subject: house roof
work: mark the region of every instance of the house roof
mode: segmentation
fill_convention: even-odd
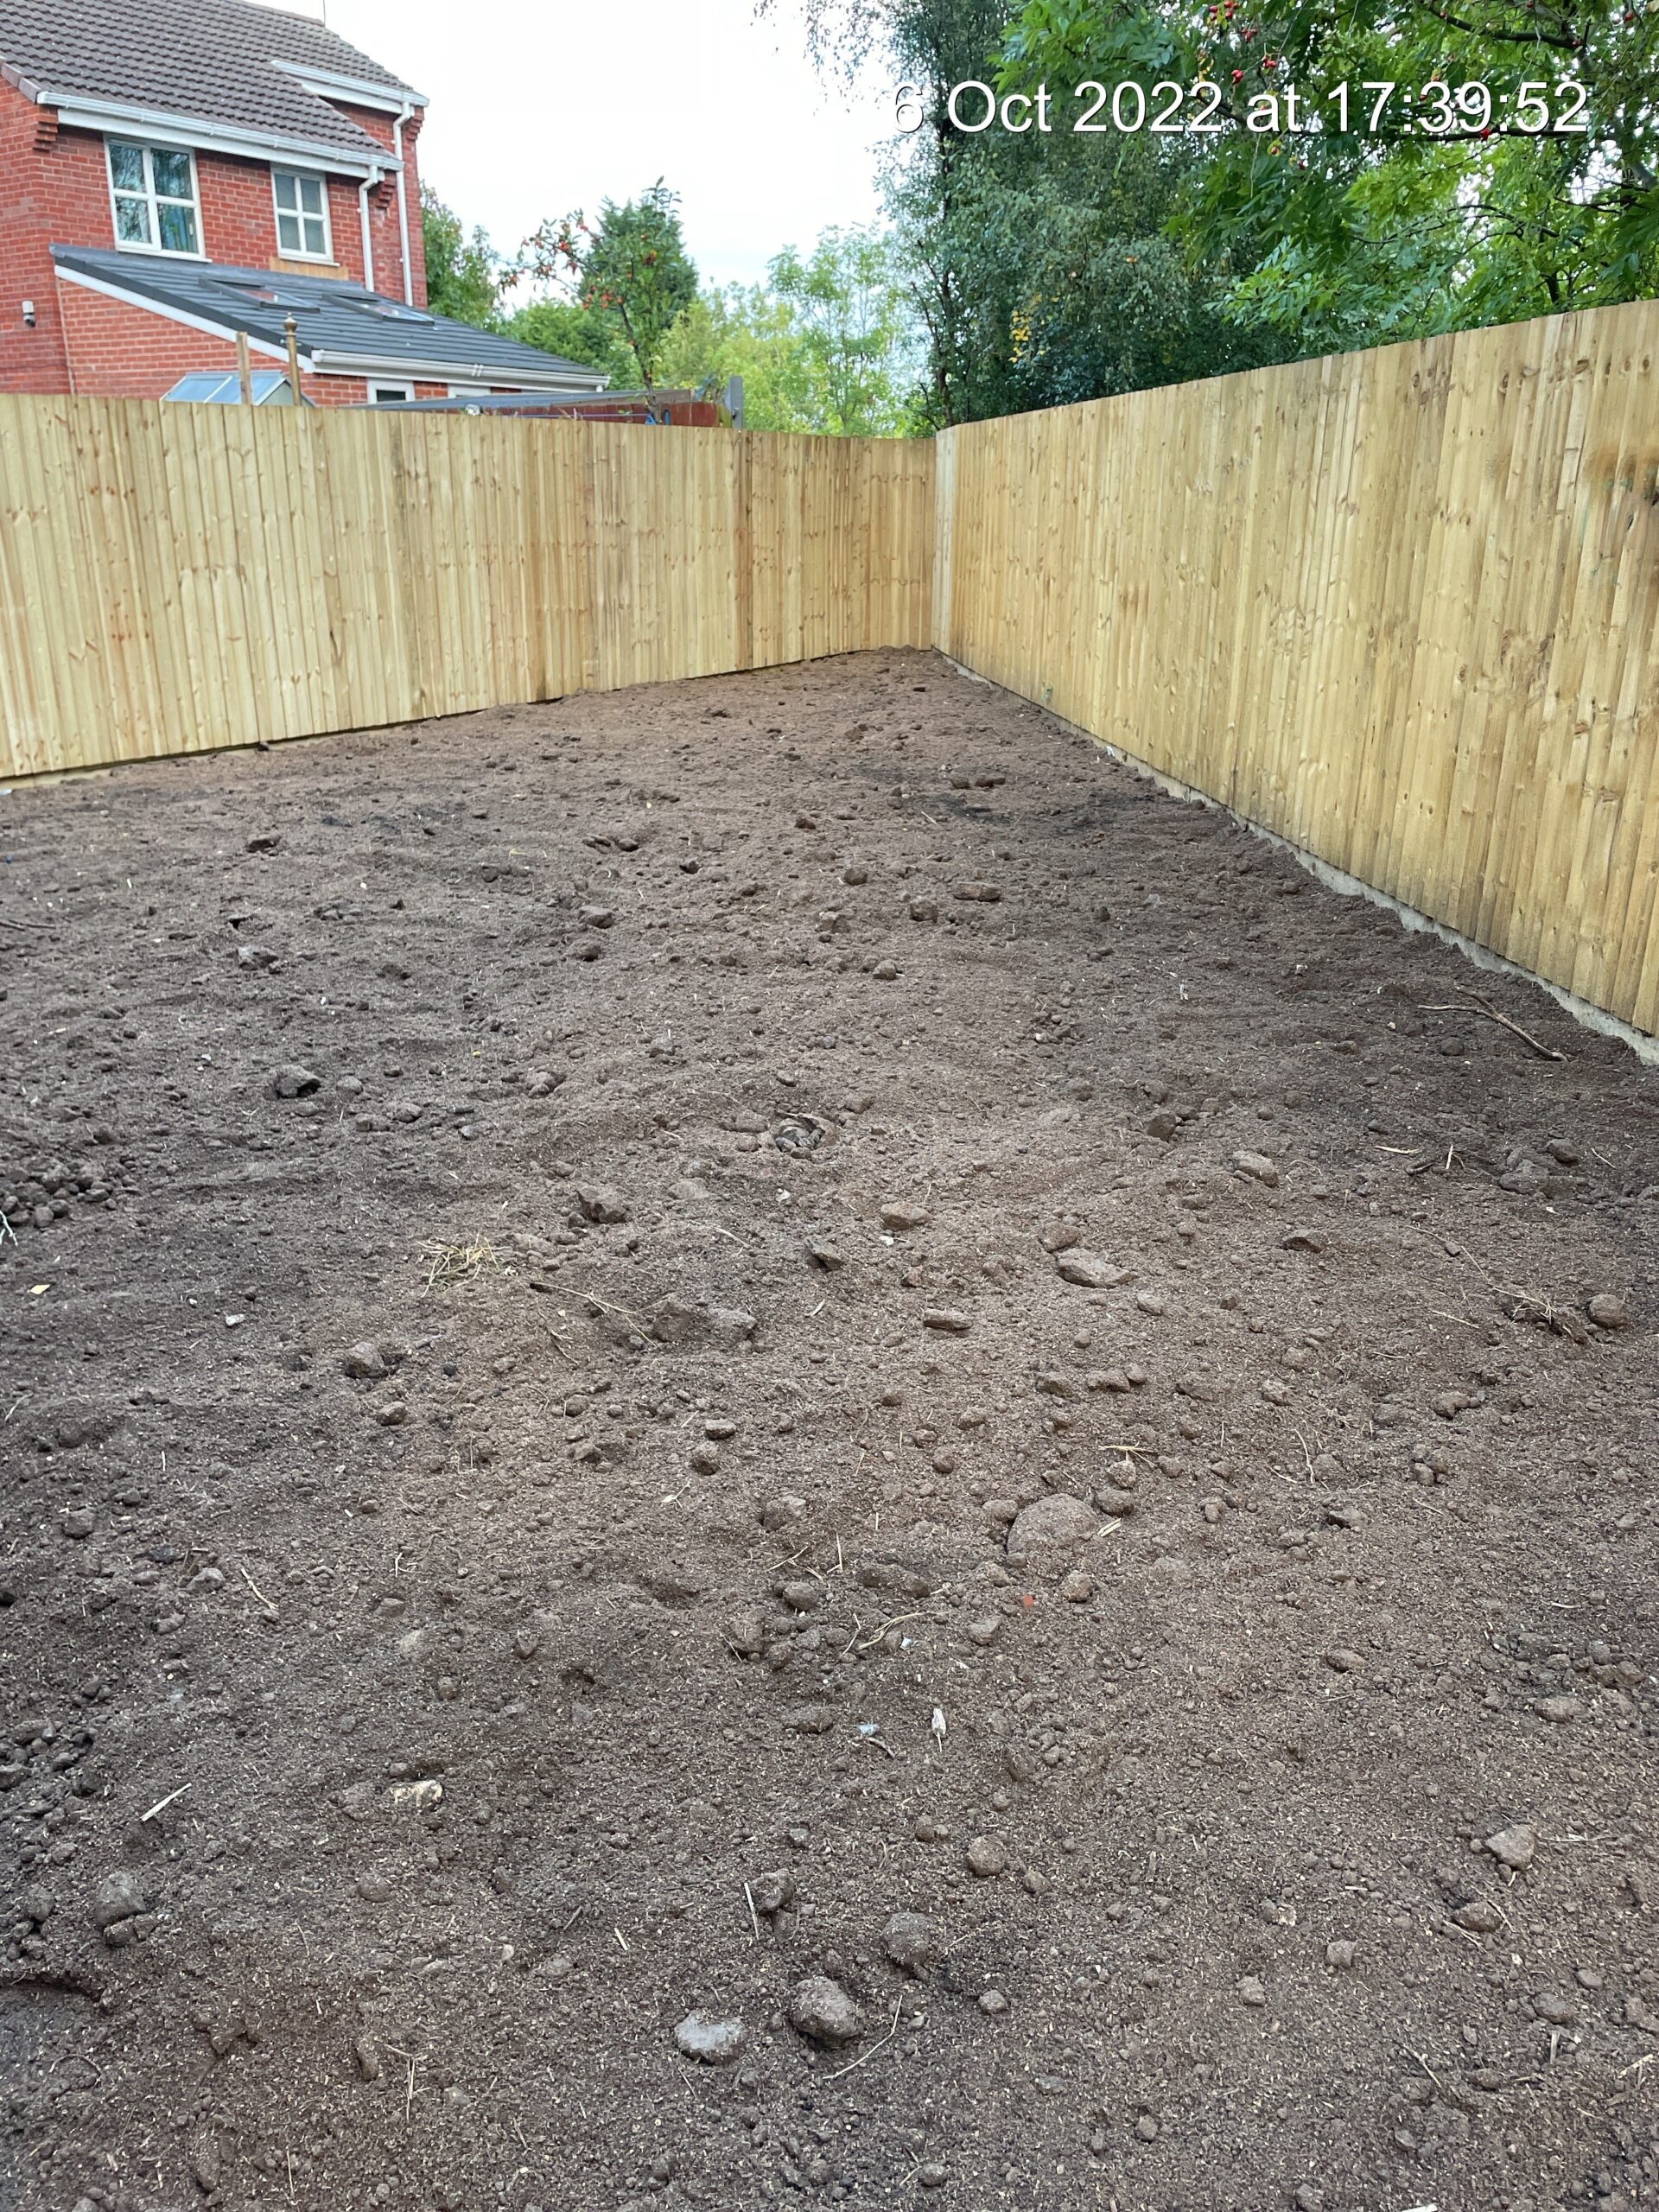
[[[0,68],[39,103],[72,111],[78,104],[102,105],[260,136],[362,159],[372,151],[385,167],[397,166],[385,148],[336,109],[310,83],[327,79],[335,97],[350,101],[353,85],[372,99],[424,102],[397,78],[315,19],[238,0],[0,0]]]
[[[245,330],[255,347],[280,359],[285,358],[287,316],[294,315],[301,359],[318,372],[390,377],[438,382],[495,382],[531,390],[594,391],[607,381],[601,372],[519,341],[444,318],[367,290],[359,283],[156,255],[56,245],[51,250],[60,276],[118,296],[197,327],[232,337]]]

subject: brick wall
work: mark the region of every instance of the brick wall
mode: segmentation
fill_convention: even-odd
[[[99,372],[91,353],[96,326],[84,315],[73,346],[63,327],[64,302],[73,292],[83,302],[97,296],[57,283],[48,248],[54,242],[108,249],[115,244],[105,143],[95,134],[56,129],[55,119],[0,78],[0,391],[153,391],[161,353],[175,368],[161,389],[190,367],[217,366],[216,340],[102,300],[99,303],[166,334],[146,341],[122,339],[107,370]],[[199,151],[196,162],[204,251],[213,261],[267,267],[279,256],[270,164]],[[394,297],[404,296],[404,274],[397,178],[393,175],[369,194],[374,289]],[[349,178],[329,179],[331,241],[334,262],[356,282],[365,278],[359,183]],[[423,307],[427,296],[419,211],[416,114],[403,130],[413,296]],[[394,143],[395,118],[346,106],[341,111],[390,150]],[[24,300],[34,302],[37,324],[27,328],[22,313]]]
[[[0,78],[0,391],[60,391],[67,389],[67,368],[49,245],[54,238],[80,238],[105,245],[111,241],[109,197],[99,179],[94,193],[73,150],[36,152],[37,138],[52,130],[41,111]],[[32,331],[23,322],[22,302],[34,302],[38,322]]]
[[[402,242],[397,202],[398,179],[393,175],[371,195],[371,245],[374,264],[374,289],[388,296],[404,297]],[[423,115],[417,110],[403,128],[404,190],[407,194],[410,271],[414,302],[424,308],[427,299],[416,144]],[[395,151],[396,117],[335,101],[337,109],[367,135],[391,151]],[[360,229],[353,188],[353,222]],[[359,247],[356,272],[360,276],[361,252]]]

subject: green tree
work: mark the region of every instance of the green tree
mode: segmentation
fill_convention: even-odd
[[[422,187],[421,207],[429,305],[434,314],[485,328],[496,328],[499,324],[502,272],[486,232],[476,226],[468,238],[461,219],[429,186]]]
[[[804,404],[812,428],[836,435],[877,436],[899,434],[910,423],[912,390],[918,365],[913,334],[914,317],[893,244],[887,235],[873,230],[830,228],[823,233],[811,254],[804,259],[791,247],[769,264],[771,290],[790,315],[807,391]]]
[[[591,227],[580,213],[543,223],[526,243],[514,274],[548,284],[618,334],[647,392],[654,387],[668,333],[697,294],[696,271],[684,247],[677,196],[660,179],[635,201],[602,203],[598,223]]]
[[[887,194],[928,343],[921,411],[938,426],[1253,365],[1285,350],[1278,334],[1230,319],[1224,304],[1239,270],[1223,247],[1188,255],[1168,232],[1201,156],[1193,146],[1152,137],[1080,137],[1066,130],[973,133],[955,124],[939,88],[991,76],[1006,27],[1001,0],[891,0],[881,29],[894,77],[925,89],[922,126],[901,148],[889,174]],[[842,36],[868,35],[869,17],[843,17]]]
[[[734,374],[743,378],[745,427],[760,431],[806,431],[820,427],[811,418],[810,397],[801,334],[788,307],[765,286],[733,286],[705,289],[678,317],[665,342],[660,372],[665,384],[694,390],[722,386]]]
[[[742,376],[746,426],[760,430],[870,435],[902,435],[913,427],[909,398],[918,367],[914,324],[890,240],[876,232],[827,230],[807,257],[789,247],[772,260],[765,284],[709,289],[682,313],[666,340],[661,368],[664,382],[699,388]]]

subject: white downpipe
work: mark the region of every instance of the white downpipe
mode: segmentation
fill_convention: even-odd
[[[407,194],[407,179],[403,135],[404,126],[413,112],[413,107],[406,101],[403,105],[394,124],[395,147],[398,159],[397,193],[404,303],[413,305],[412,276],[410,257],[410,226]]]
[[[368,196],[372,185],[377,180],[372,175],[365,179],[359,188],[359,211],[365,288],[372,292],[375,289],[371,221]]]

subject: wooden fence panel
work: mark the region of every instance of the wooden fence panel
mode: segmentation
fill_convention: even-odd
[[[0,776],[23,775],[374,724],[861,649],[931,643],[933,505],[931,446],[520,419],[187,406],[84,398],[0,397]]]
[[[935,642],[958,660],[1645,1031],[1659,1028],[1659,302],[1639,302],[960,428],[944,434],[937,471]]]

